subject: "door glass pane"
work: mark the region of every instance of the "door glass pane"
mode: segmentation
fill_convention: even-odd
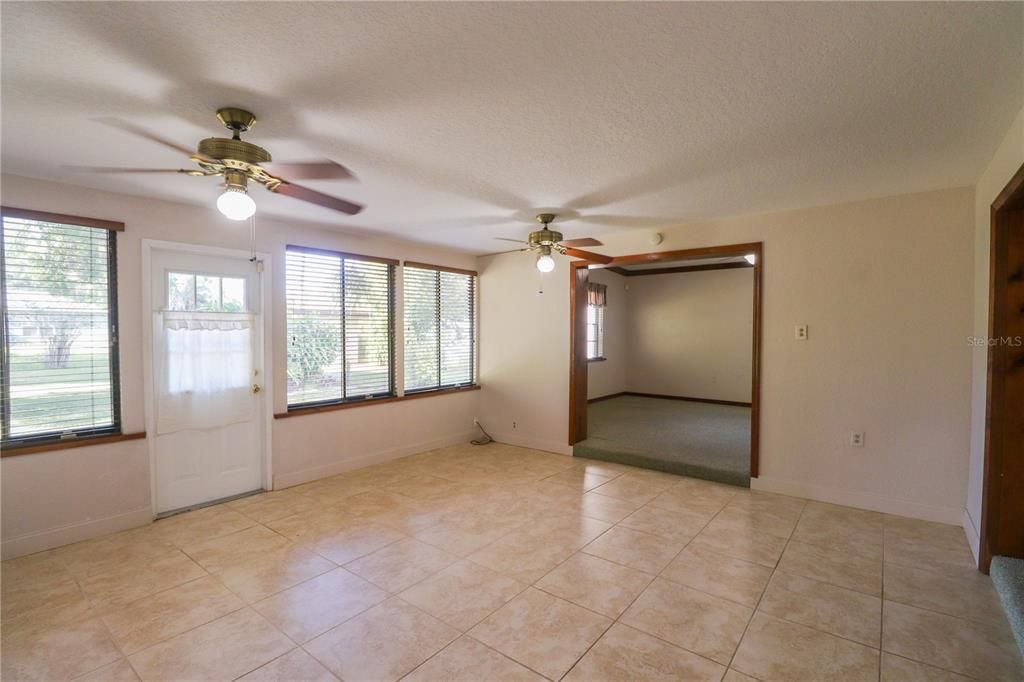
[[[196,275],[196,310],[207,312],[216,312],[221,310],[220,293],[220,278],[216,277]]]
[[[188,311],[195,310],[195,286],[194,275],[183,273],[176,273],[172,272],[168,274],[168,294],[167,309],[171,311]]]
[[[222,309],[226,312],[245,312],[246,308],[245,295],[245,278],[237,278],[225,277],[221,279],[222,285]]]

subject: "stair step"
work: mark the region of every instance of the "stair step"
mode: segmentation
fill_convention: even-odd
[[[1000,556],[996,556],[992,560],[990,568],[990,577],[1003,605],[1019,648],[1024,655],[1024,560]]]

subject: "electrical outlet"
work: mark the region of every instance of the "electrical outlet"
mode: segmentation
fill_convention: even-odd
[[[864,432],[851,432],[849,438],[849,443],[850,447],[863,448],[865,440],[865,436]]]
[[[517,423],[518,422],[514,421],[512,423],[512,429],[515,430],[517,429]]]
[[[808,329],[807,325],[797,325],[795,328],[795,336],[796,340],[808,340]]]

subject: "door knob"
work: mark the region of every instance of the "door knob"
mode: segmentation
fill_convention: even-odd
[[[254,383],[253,385],[252,383],[252,391],[253,393],[257,393],[261,392],[262,388],[259,384]]]

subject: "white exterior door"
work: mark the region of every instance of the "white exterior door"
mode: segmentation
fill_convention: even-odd
[[[150,376],[150,416],[155,510],[158,514],[205,503],[263,488],[266,418],[263,367],[263,309],[261,277],[256,264],[246,258],[204,254],[153,247],[150,260],[150,281],[152,320]]]

